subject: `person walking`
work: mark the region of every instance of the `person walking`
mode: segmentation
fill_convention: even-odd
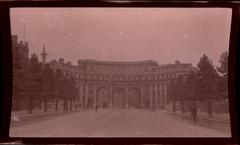
[[[197,107],[195,102],[193,102],[191,106],[191,113],[193,120],[193,122],[196,122],[197,120]]]

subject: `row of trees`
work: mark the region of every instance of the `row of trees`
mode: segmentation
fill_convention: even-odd
[[[13,109],[18,110],[25,109],[27,108],[30,114],[38,102],[40,108],[44,103],[44,111],[47,112],[48,110],[48,106],[49,102],[55,102],[55,110],[58,111],[59,109],[59,101],[62,100],[63,102],[63,110],[65,111],[72,110],[73,103],[76,99],[78,95],[78,91],[76,87],[76,83],[75,79],[69,76],[64,76],[63,72],[59,69],[55,70],[52,69],[49,64],[41,64],[38,60],[37,54],[32,54],[27,64],[23,64],[20,56],[16,54],[13,58],[13,104]]]
[[[220,66],[215,68],[210,58],[204,54],[200,59],[196,69],[191,71],[190,72],[186,78],[180,77],[175,81],[173,80],[171,81],[170,86],[168,92],[168,100],[172,102],[173,104],[173,109],[172,107],[173,112],[176,112],[176,102],[180,102],[181,106],[181,112],[185,114],[185,110],[184,106],[186,102],[191,102],[191,108],[196,114],[197,106],[197,102],[203,102],[203,101],[207,102],[207,112],[209,117],[213,117],[212,103],[213,99],[214,101],[224,99],[228,99],[228,54],[229,53],[225,52],[221,54],[219,62],[220,62]]]

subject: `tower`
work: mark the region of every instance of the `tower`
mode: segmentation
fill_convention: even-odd
[[[47,53],[45,51],[45,45],[43,45],[43,52],[41,53],[42,59],[42,63],[45,64],[46,62]]]

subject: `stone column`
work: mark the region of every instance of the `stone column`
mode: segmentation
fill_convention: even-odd
[[[160,104],[162,104],[162,103],[163,94],[162,96],[163,92],[162,84],[160,84]]]
[[[153,106],[152,92],[152,86],[149,86],[149,94],[150,104],[149,105],[151,109]]]
[[[155,86],[155,95],[154,93],[155,99],[155,105],[159,104],[158,103],[158,89],[156,85]]]
[[[86,84],[86,88],[85,99],[85,105],[87,108],[88,102],[88,86],[89,88],[88,84]]]
[[[81,100],[82,96],[81,93],[82,95],[81,88],[81,84],[79,82],[78,87],[79,98],[78,102],[79,100],[79,104],[82,104],[82,98]]]
[[[144,86],[142,84],[141,89],[141,108],[145,107],[144,106],[143,102],[144,100],[143,101],[144,97]]]
[[[128,98],[129,92],[128,91],[128,87],[126,85],[125,92],[126,90],[125,95],[125,108],[128,108]]]
[[[97,105],[97,100],[98,102],[97,97],[97,87],[95,83],[94,85],[94,102],[93,107],[95,108]]]
[[[82,108],[83,106],[83,102],[84,104],[83,99],[83,94],[84,96],[83,91],[83,84],[81,82],[80,87],[80,93],[81,101],[80,99],[81,105]]]
[[[165,86],[164,89],[164,95],[163,100],[163,104],[165,104],[165,102],[167,95],[167,84],[163,85]]]
[[[111,109],[113,106],[113,100],[112,96],[113,98],[112,93],[112,84],[109,88],[109,105]]]

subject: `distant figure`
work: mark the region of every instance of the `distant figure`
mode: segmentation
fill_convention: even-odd
[[[186,111],[185,110],[184,104],[185,103],[181,102],[181,110],[182,114],[185,114]]]
[[[192,102],[191,109],[191,114],[194,122],[198,121],[197,120],[197,107],[195,101],[193,104]]]

